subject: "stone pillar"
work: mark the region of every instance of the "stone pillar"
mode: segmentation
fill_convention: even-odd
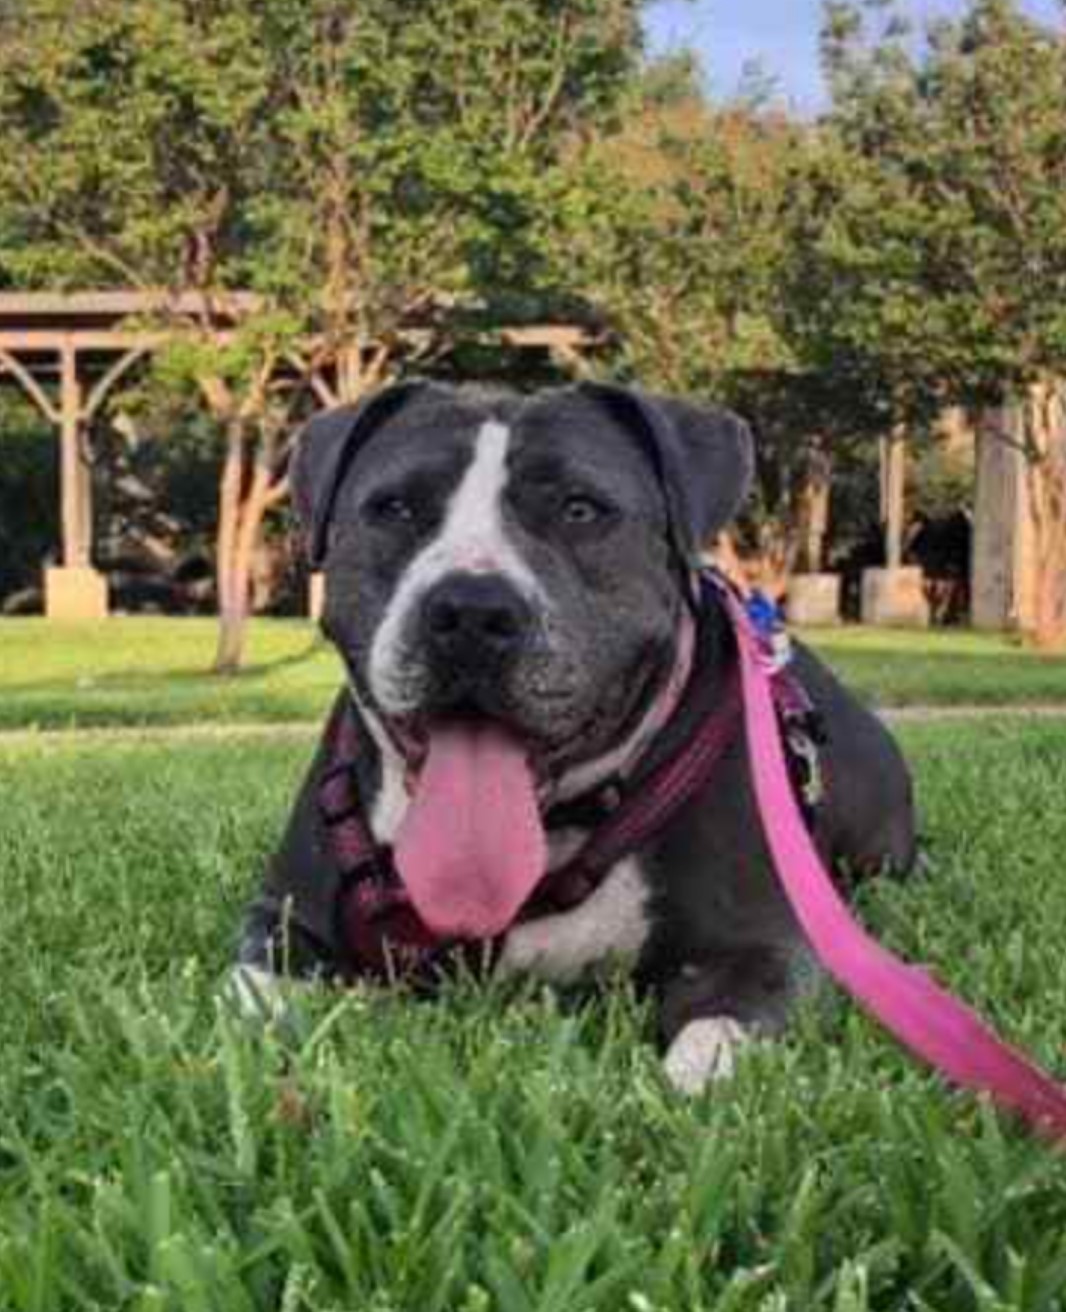
[[[862,576],[861,619],[864,624],[899,627],[927,627],[930,619],[929,605],[924,593],[922,571],[918,566],[865,570]]]
[[[831,573],[792,574],[788,580],[787,599],[788,623],[803,626],[821,626],[834,625],[840,623],[840,602],[841,580],[839,575]]]
[[[75,621],[105,619],[108,614],[107,584],[104,575],[89,567],[65,566],[47,568],[45,572],[45,613],[48,620]]]

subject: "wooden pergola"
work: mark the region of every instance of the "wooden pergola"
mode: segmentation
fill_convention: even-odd
[[[57,433],[60,460],[60,562],[45,575],[46,613],[55,618],[94,618],[107,614],[106,581],[93,567],[93,497],[91,429],[107,398],[137,364],[159,349],[180,325],[208,325],[217,341],[262,303],[252,292],[238,292],[207,300],[199,294],[118,290],[68,293],[0,293],[0,383],[18,387]],[[975,623],[999,627],[1010,622],[1022,587],[1004,562],[1017,556],[1016,544],[1024,535],[1026,514],[1020,493],[1004,499],[999,493],[1022,485],[1016,476],[1007,477],[1000,466],[1016,457],[1002,443],[984,442],[979,462],[974,565]],[[886,582],[905,581],[909,595],[921,581],[902,578],[917,572],[901,569],[906,443],[898,430],[882,443],[881,511],[886,528],[887,567]],[[518,351],[544,349],[577,368],[598,339],[588,328],[571,324],[525,324],[496,330],[494,340]],[[315,374],[310,383],[322,404],[335,403],[335,381]]]
[[[93,569],[92,426],[108,396],[135,366],[166,343],[171,333],[153,325],[161,322],[209,325],[217,341],[262,303],[254,293],[238,292],[208,299],[197,293],[172,294],[165,291],[118,290],[98,292],[50,293],[0,293],[0,382],[18,386],[58,435],[60,462],[60,565],[45,572],[46,614],[58,618],[94,618],[107,614],[106,580]],[[516,349],[546,349],[572,360],[593,340],[586,329],[574,325],[534,324],[501,329],[497,340]],[[326,404],[333,396],[325,378],[311,379],[317,396]]]
[[[54,617],[93,617],[107,613],[105,580],[92,569],[93,521],[91,427],[108,396],[136,364],[161,346],[166,335],[142,325],[163,314],[202,318],[206,315],[232,322],[252,305],[252,298],[237,294],[219,306],[206,307],[201,297],[169,295],[163,292],[114,291],[75,293],[0,293],[0,382],[15,383],[57,433],[59,443],[61,565],[46,572],[46,609]]]

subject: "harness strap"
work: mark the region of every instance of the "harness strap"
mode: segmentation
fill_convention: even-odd
[[[618,861],[642,847],[682,806],[702,789],[738,732],[741,722],[740,687],[734,668],[718,708],[702,720],[678,752],[665,761],[624,796],[617,808],[592,834],[574,858],[563,867],[548,874],[533,904],[533,910],[552,909],[559,911],[569,909],[589,895]]]
[[[988,1093],[1001,1104],[1016,1111],[1035,1128],[1055,1138],[1066,1138],[1066,1090],[1016,1049],[1004,1043],[970,1009],[936,984],[928,972],[895,958],[855,922],[822,865],[791,790],[770,683],[762,663],[759,640],[742,605],[730,590],[721,590],[737,636],[750,761],[760,817],[778,875],[803,931],[828,971],[904,1045],[959,1084]]]
[[[546,875],[523,917],[573,908],[594,890],[617,861],[641,847],[681,807],[704,786],[741,726],[740,686],[734,668],[717,709],[701,719],[682,746],[628,792],[619,792],[616,804],[571,861]],[[355,710],[348,706],[336,724],[329,750],[329,764],[322,774],[319,789],[319,807],[333,857],[346,881],[359,887],[358,903],[365,917],[394,911],[407,897],[393,870],[390,849],[375,842],[360,805],[354,773],[360,747],[360,735]],[[431,942],[429,934],[418,936],[420,942]]]

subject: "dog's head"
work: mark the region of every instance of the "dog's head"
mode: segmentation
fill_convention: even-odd
[[[389,726],[415,766],[437,738],[495,727],[519,748],[540,784],[609,751],[630,729],[673,670],[677,637],[698,548],[732,516],[748,490],[753,463],[750,433],[732,414],[612,386],[585,384],[530,396],[408,382],[312,420],[299,443],[291,478],[313,563],[327,571],[325,627],[344,659],[359,699]]]

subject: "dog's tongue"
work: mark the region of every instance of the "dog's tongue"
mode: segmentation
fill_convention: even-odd
[[[397,868],[417,913],[433,932],[447,938],[492,938],[509,926],[544,874],[547,859],[546,841],[537,806],[533,777],[522,745],[497,725],[449,723],[437,726],[430,738],[428,754],[395,844],[394,855]]]

